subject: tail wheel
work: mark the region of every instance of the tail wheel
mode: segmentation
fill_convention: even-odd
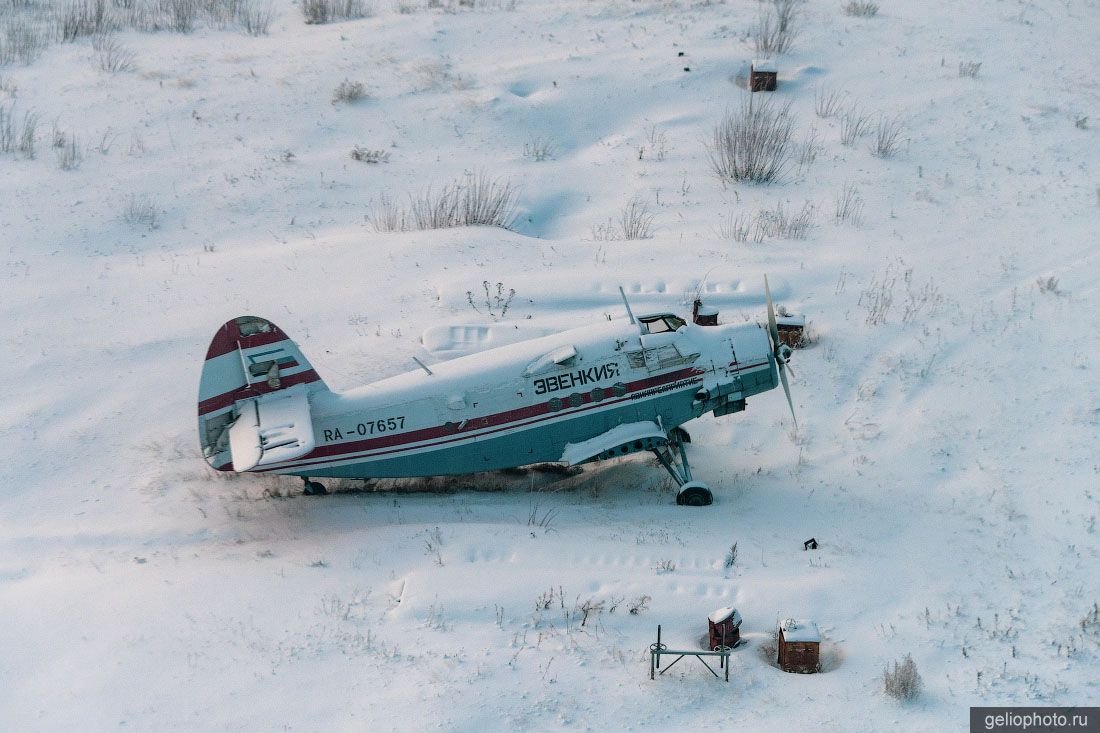
[[[303,495],[310,496],[315,496],[324,495],[328,493],[324,485],[316,481],[305,480],[303,491]]]

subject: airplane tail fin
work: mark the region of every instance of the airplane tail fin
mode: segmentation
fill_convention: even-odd
[[[198,402],[198,427],[201,448],[208,463],[218,470],[247,470],[257,464],[289,459],[313,448],[312,427],[309,423],[308,395],[328,388],[294,342],[276,325],[265,319],[252,316],[242,316],[228,321],[217,330],[207,351],[200,379]],[[278,399],[278,412],[296,415],[288,432],[284,430],[277,444],[260,430],[261,405],[273,406]],[[242,427],[251,421],[255,429],[246,432]],[[262,459],[266,448],[269,460]]]

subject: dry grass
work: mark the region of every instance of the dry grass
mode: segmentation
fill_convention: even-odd
[[[301,7],[306,24],[323,24],[340,20],[346,20],[370,17],[373,13],[373,9],[361,0],[303,0]]]
[[[367,95],[365,87],[361,82],[344,79],[334,90],[332,97],[332,104],[345,103],[354,103],[365,99]]]
[[[795,0],[773,0],[772,7],[762,12],[757,25],[752,32],[752,36],[757,54],[768,56],[783,54],[790,49],[797,34],[796,29],[796,22],[798,18],[798,12]]]
[[[852,0],[845,4],[843,9],[846,15],[857,17],[874,17],[879,12],[879,4],[867,0]]]
[[[904,128],[902,122],[899,118],[882,116],[879,121],[874,139],[871,145],[871,151],[876,157],[887,158],[896,153],[900,145],[900,136]]]
[[[895,661],[892,670],[888,667],[883,670],[884,691],[889,695],[897,699],[907,701],[915,699],[920,693],[922,686],[922,681],[911,655],[907,655],[900,664]]]
[[[483,173],[477,173],[446,185],[437,190],[430,188],[411,196],[407,206],[397,205],[390,199],[384,197],[368,218],[377,231],[402,231],[440,229],[467,226],[495,226],[507,229],[514,228],[517,190],[510,182],[491,178]]]
[[[616,219],[609,218],[606,224],[599,224],[592,227],[592,238],[597,241],[637,240],[652,238],[652,226],[655,215],[652,211],[648,202],[637,196],[632,197]]]
[[[724,183],[736,182],[771,183],[780,181],[788,170],[794,146],[792,142],[793,124],[789,103],[780,105],[769,98],[762,98],[758,95],[745,95],[740,109],[734,113],[728,113],[715,129],[707,148],[712,168]]]
[[[982,65],[981,62],[968,61],[964,62],[960,62],[958,68],[958,74],[960,78],[976,78]]]

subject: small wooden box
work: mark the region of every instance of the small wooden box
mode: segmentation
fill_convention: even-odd
[[[752,92],[763,91],[775,91],[777,88],[777,69],[774,63],[769,60],[753,60],[750,67],[749,84],[749,89]]]
[[[743,619],[735,608],[720,608],[708,616],[710,651],[717,650],[721,647],[733,648],[740,642],[739,629]]]
[[[778,640],[778,663],[781,669],[788,672],[813,673],[820,671],[820,633],[815,623],[810,620],[785,619],[780,626]]]

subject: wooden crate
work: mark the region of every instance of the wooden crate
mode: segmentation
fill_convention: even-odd
[[[785,672],[814,673],[820,671],[820,633],[815,623],[810,620],[785,619],[780,626],[778,640],[778,664]]]
[[[720,608],[708,616],[710,650],[716,650],[723,646],[731,648],[736,646],[740,640],[739,629],[743,619],[735,608]]]
[[[777,69],[773,62],[769,60],[753,60],[750,67],[749,84],[749,89],[752,92],[765,91],[775,91],[777,88]]]

